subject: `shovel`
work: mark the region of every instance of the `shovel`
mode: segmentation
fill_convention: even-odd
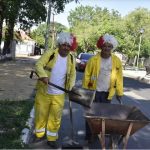
[[[81,96],[81,95],[73,91],[70,91],[55,84],[50,82],[48,82],[48,84],[56,88],[65,92],[65,93],[79,95],[77,96]],[[32,70],[29,77],[32,79],[33,77],[34,72],[38,78],[39,77],[37,73],[36,72]]]
[[[83,146],[78,143],[80,142],[75,141],[74,138],[74,129],[73,122],[73,118],[72,107],[70,99],[69,102],[69,110],[70,116],[71,130],[71,138],[66,142],[62,144],[62,149],[83,149]]]

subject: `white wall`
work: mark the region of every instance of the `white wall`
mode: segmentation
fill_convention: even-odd
[[[18,42],[16,46],[16,54],[29,55],[33,55],[34,53],[35,42],[34,41],[30,41],[27,43]]]
[[[1,50],[2,50],[4,45],[4,41],[2,41],[1,44]]]

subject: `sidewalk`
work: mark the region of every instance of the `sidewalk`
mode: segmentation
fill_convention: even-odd
[[[128,77],[133,78],[140,81],[141,82],[147,83],[150,84],[150,75],[146,75],[146,71],[140,70],[135,71],[137,70],[123,70],[123,75],[124,77]]]
[[[31,80],[29,77],[31,71],[34,66],[35,63],[37,58],[29,57],[17,57],[15,61],[8,61],[0,62],[0,100],[3,99],[7,99],[14,100],[12,99],[18,100],[22,100],[32,98],[33,94],[33,91],[35,86],[36,80]]]

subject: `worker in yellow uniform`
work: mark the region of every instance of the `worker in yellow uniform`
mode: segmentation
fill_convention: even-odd
[[[86,68],[84,74],[82,85],[83,88],[88,89],[94,90],[96,91],[95,95],[95,99],[94,102],[105,103],[110,103],[112,99],[116,92],[116,97],[120,102],[122,95],[123,97],[123,84],[122,65],[121,60],[115,55],[111,52],[117,47],[118,43],[116,39],[113,35],[105,34],[98,39],[97,43],[97,47],[102,50],[101,51],[101,52],[92,57],[87,63]],[[87,123],[86,121],[86,134],[85,139],[90,141],[91,139],[91,132]]]
[[[40,139],[44,137],[46,134],[47,140],[47,144],[53,148],[58,148],[58,143],[57,141],[58,137],[58,133],[60,126],[63,107],[64,105],[65,95],[64,91],[62,91],[48,84],[50,82],[68,90],[71,90],[75,83],[76,75],[75,64],[75,60],[73,56],[70,52],[71,51],[75,51],[76,47],[77,49],[77,44],[76,37],[72,34],[66,32],[62,32],[58,34],[57,39],[58,49],[54,50],[49,50],[45,52],[37,62],[36,65],[36,72],[39,78],[37,84],[37,90],[35,100],[35,133],[36,137]]]

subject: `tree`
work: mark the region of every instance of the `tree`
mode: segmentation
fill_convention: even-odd
[[[32,31],[31,34],[32,40],[33,38],[36,42],[37,43],[43,47],[44,47],[44,41],[45,43],[44,39],[45,40],[46,29],[46,25],[45,23],[40,25],[39,24],[38,28]],[[55,35],[56,34],[62,31],[66,31],[67,29],[68,28],[63,25],[59,23],[54,22],[55,30],[53,33],[53,24],[52,22],[50,27],[51,29],[50,34],[50,38],[49,47],[51,47],[52,39],[52,33],[53,35],[55,31]]]
[[[29,29],[30,28],[34,25],[37,25],[42,22],[45,21],[46,17],[46,0],[23,0],[21,4],[18,17],[17,21],[20,23],[20,28],[21,28],[25,30]]]
[[[6,21],[6,25],[7,27],[5,31],[5,39],[4,43],[3,54],[10,53],[10,44],[12,39],[13,41],[13,33],[16,20],[17,17],[19,12],[18,12],[21,2],[20,0],[8,0],[6,4],[5,2],[5,6],[7,9],[5,11],[4,16]]]
[[[3,0],[0,0],[0,45],[1,45],[2,35],[2,29],[4,17],[3,13],[5,9]],[[0,54],[1,52],[1,46],[0,47]]]
[[[40,2],[36,0],[31,1],[27,0],[8,0],[6,4],[5,2],[5,7],[7,8],[4,14],[6,22],[6,28],[7,26],[5,33],[5,39],[4,43],[3,54],[10,53],[10,44],[13,39],[14,35],[14,27],[17,21],[21,22],[20,23],[21,28],[27,29],[28,28],[32,26],[36,23],[42,21],[44,21],[46,17],[46,10],[44,4],[45,6],[45,0]],[[35,6],[36,4],[36,8]],[[40,11],[37,11],[38,10]]]
[[[138,8],[133,11],[126,16],[122,18],[119,12],[114,10],[109,11],[107,8],[101,9],[103,8],[97,7],[93,8],[95,7],[85,6],[87,7],[80,6],[75,9],[75,10],[70,12],[68,19],[70,26],[71,26],[70,31],[76,33],[76,34],[78,38],[80,51],[78,52],[87,52],[92,50],[96,50],[96,42],[98,37],[103,34],[108,33],[114,35],[117,39],[119,43],[119,44],[116,50],[127,55],[129,59],[133,58],[137,55],[139,43],[140,35],[140,30],[142,27],[145,31],[142,35],[141,48],[140,57],[149,57],[150,55],[150,23],[149,25],[150,19],[150,12],[148,9],[142,8]]]
[[[3,6],[5,6],[0,8],[6,8],[5,11],[1,11],[0,19],[3,21],[5,18],[6,22],[6,26],[7,26],[5,34],[5,40],[3,53],[5,54],[10,52],[9,49],[10,44],[11,40],[13,40],[14,27],[17,22],[21,23],[20,24],[20,28],[27,29],[28,29],[34,25],[42,22],[45,21],[46,17],[46,4],[47,0],[9,0],[5,1],[1,0],[0,3],[3,2]],[[54,5],[53,5],[56,10],[56,12],[60,12],[63,11],[65,4],[73,0],[51,0]],[[1,21],[0,27],[2,27],[2,23]],[[0,42],[1,44],[1,40]]]
[[[87,7],[79,6],[81,7],[77,7],[74,11],[71,11],[69,16],[68,17],[68,21],[71,27],[71,31],[77,34],[78,39],[79,43],[79,47],[81,48],[83,52],[93,51],[93,52],[97,49],[96,46],[96,42],[99,36],[105,33],[109,33],[111,34],[118,35],[118,33],[121,33],[122,28],[118,28],[118,23],[120,27],[121,25],[121,17],[118,11],[113,10],[110,12],[109,10],[105,8],[103,9],[99,7],[95,7],[85,6]]]
[[[143,29],[144,29],[144,32],[142,36],[141,50],[140,57],[148,57],[150,54],[150,35],[150,23],[149,25],[150,19],[150,11],[148,9],[142,8],[138,8],[136,9],[127,15],[124,19],[126,34],[125,40],[128,42],[125,44],[126,50],[125,52],[129,55],[128,56],[132,58],[136,56],[138,51],[139,42],[140,38],[140,30]]]
[[[50,31],[50,25],[51,13],[52,7],[55,11],[55,12],[59,13],[64,10],[64,8],[65,4],[73,0],[68,1],[70,0],[62,0],[64,1],[60,0],[48,0],[47,4],[48,2],[48,6],[47,21],[46,31],[45,38],[45,50],[49,49],[48,48],[49,43]]]

